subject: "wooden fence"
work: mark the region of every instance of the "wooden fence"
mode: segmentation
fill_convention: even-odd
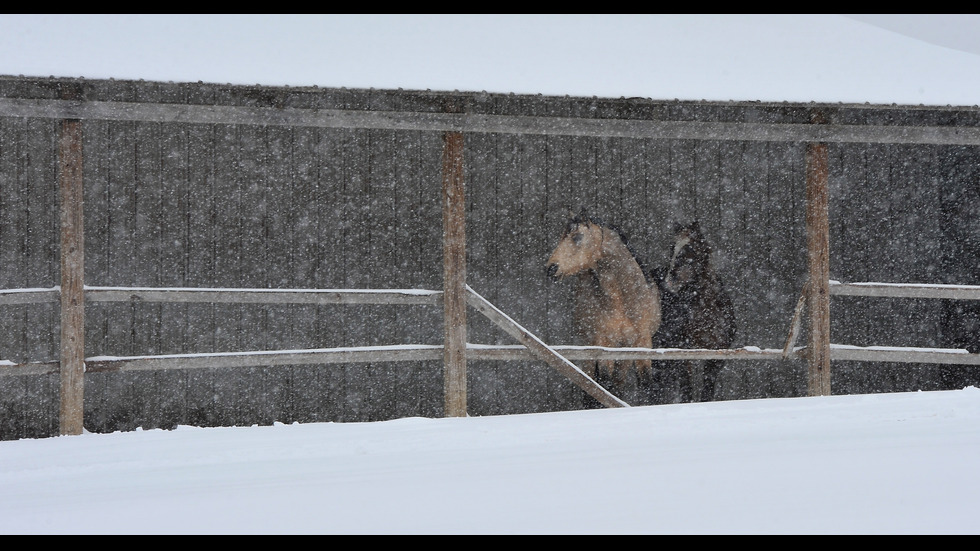
[[[598,119],[579,116],[469,114],[458,101],[466,95],[454,94],[442,113],[158,103],[65,99],[0,98],[0,117],[61,120],[58,154],[60,193],[60,286],[50,288],[0,290],[0,305],[60,301],[60,360],[0,365],[0,375],[21,375],[60,372],[61,434],[81,433],[84,374],[112,371],[315,364],[335,362],[443,360],[445,415],[466,415],[466,360],[542,360],[605,405],[612,407],[626,404],[589,380],[570,360],[650,358],[660,360],[708,359],[759,360],[806,359],[809,395],[830,395],[831,360],[979,364],[980,355],[953,351],[831,345],[830,296],[875,296],[977,300],[980,287],[959,285],[843,284],[830,280],[829,158],[827,144],[851,143],[980,146],[980,127],[959,125],[827,124],[820,106],[807,108],[818,116],[808,123]],[[464,135],[499,134],[711,141],[788,142],[805,143],[807,282],[793,321],[787,319],[789,332],[784,349],[778,350],[749,346],[725,351],[592,349],[587,347],[549,346],[467,286],[466,187],[464,183]],[[139,121],[143,122],[401,130],[436,132],[443,136],[442,169],[443,290],[245,289],[110,287],[84,285],[83,170],[82,133],[87,121]],[[115,357],[85,355],[85,304],[91,302],[131,302],[269,304],[420,304],[443,307],[444,344],[418,345]],[[467,302],[521,344],[517,346],[488,346],[467,344]],[[794,346],[805,311],[809,338],[805,347]]]

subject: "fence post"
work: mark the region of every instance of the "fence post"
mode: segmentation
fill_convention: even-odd
[[[84,237],[83,224],[82,129],[80,120],[62,120],[59,140],[59,176],[60,198],[59,212],[60,224],[60,258],[61,280],[60,294],[61,322],[60,353],[60,435],[81,435],[83,426],[84,368]]]
[[[831,395],[830,350],[830,315],[829,272],[828,153],[826,143],[809,143],[806,150],[806,226],[809,272],[808,295],[807,299],[810,316],[810,339],[808,345],[808,396]]]
[[[444,146],[442,160],[443,175],[442,190],[444,277],[444,371],[445,415],[449,417],[466,417],[467,404],[466,387],[466,362],[465,351],[467,334],[466,315],[466,294],[465,290],[466,272],[465,203],[463,173],[463,133],[454,131],[443,134]],[[455,112],[456,108],[451,106],[450,111]]]

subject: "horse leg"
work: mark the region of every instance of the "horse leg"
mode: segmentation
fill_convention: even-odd
[[[651,361],[651,367],[649,375],[642,382],[642,391],[647,404],[661,404],[668,403],[669,399],[669,395],[668,390],[672,366],[670,361],[659,360],[657,361]]]
[[[696,365],[694,361],[683,361],[681,367],[677,369],[679,377],[680,402],[683,403],[693,402],[695,397],[694,394],[694,380],[696,373]]]
[[[654,403],[653,388],[653,373],[651,360],[638,360],[633,363],[633,370],[635,371],[636,383],[636,390],[638,405],[648,405]]]
[[[632,367],[636,370],[638,380],[646,380],[652,377],[652,360],[648,359],[643,360],[636,360],[632,363]],[[648,344],[633,344],[632,347],[651,348],[652,344],[646,343]]]
[[[718,376],[723,366],[723,360],[706,360],[704,363],[703,382],[701,400],[702,402],[713,401],[715,398],[715,390]]]
[[[630,367],[635,372],[637,397],[644,405],[653,403],[653,368],[651,359],[642,359],[631,362]],[[652,331],[647,329],[640,331],[642,337],[631,342],[628,346],[639,348],[652,348]]]
[[[615,379],[617,365],[614,360],[603,359],[595,361],[595,375],[593,379],[608,390],[609,383]],[[604,336],[601,333],[593,338],[591,345],[599,347],[613,347],[617,345],[612,338]]]
[[[606,387],[605,379],[602,375],[597,361],[586,360],[582,362],[579,367],[583,372],[594,381],[601,386]],[[581,405],[582,409],[601,409],[605,407],[598,400],[587,393],[583,392]]]
[[[602,373],[599,376],[607,380],[614,380],[618,378],[617,368],[614,360],[600,360],[598,363],[598,371]]]

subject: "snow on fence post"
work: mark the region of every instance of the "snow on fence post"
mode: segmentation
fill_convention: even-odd
[[[467,406],[466,385],[466,294],[465,290],[466,268],[465,206],[463,172],[463,133],[456,131],[448,131],[443,134],[444,146],[442,158],[443,177],[442,190],[444,277],[444,367],[445,417],[466,417]],[[457,106],[450,105],[448,111],[457,112]]]
[[[60,258],[61,280],[60,296],[61,324],[60,351],[60,403],[59,430],[62,435],[82,434],[83,424],[84,370],[84,263],[82,122],[76,119],[66,119],[61,122],[58,155],[60,198],[59,212],[60,222]]]
[[[831,395],[830,353],[829,228],[828,152],[826,143],[808,143],[806,151],[806,227],[809,275],[808,292],[808,309],[810,313],[810,339],[808,345],[808,396]],[[824,122],[818,113],[813,119],[816,124]]]

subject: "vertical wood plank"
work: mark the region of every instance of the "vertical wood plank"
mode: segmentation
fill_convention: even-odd
[[[808,350],[808,395],[813,396],[831,395],[830,375],[829,256],[828,171],[828,155],[826,143],[814,143],[808,145],[806,152],[806,193],[807,197],[806,214],[807,246],[809,253],[809,286],[810,338]]]
[[[213,148],[215,152],[214,187],[216,200],[220,200],[220,206],[215,212],[216,238],[213,247],[215,277],[214,284],[218,287],[242,287],[241,257],[244,252],[242,222],[245,217],[244,194],[242,180],[240,127],[232,125],[217,125],[215,131]],[[225,370],[216,370],[213,374],[213,384],[210,390],[212,402],[194,415],[203,426],[234,425],[238,387],[242,384],[239,375]],[[241,339],[244,305],[223,304],[215,306],[215,316],[220,322],[216,324],[214,343],[216,351],[242,351]]]
[[[319,163],[315,153],[319,130],[310,128],[293,129],[290,146],[290,180],[294,182],[295,190],[291,197],[291,209],[296,215],[297,222],[294,243],[296,263],[294,267],[295,285],[305,288],[317,288],[316,271],[318,261],[317,242],[319,238],[316,207]],[[280,421],[284,423],[319,421],[320,380],[318,366],[307,365],[290,368],[288,409],[284,411]],[[315,332],[317,306],[295,305],[290,311],[295,314],[293,340],[287,345],[294,348],[315,347],[313,336]]]
[[[398,265],[399,252],[396,246],[396,228],[398,224],[396,209],[397,199],[401,191],[396,185],[395,149],[396,145],[396,132],[375,130],[371,157],[371,193],[374,198],[370,210],[373,226],[371,245],[371,268],[370,285],[374,288],[396,287],[401,288],[406,286],[403,280],[405,273]],[[396,371],[409,368],[407,364],[397,365],[385,362],[379,362],[371,367],[372,384],[370,388],[372,419],[383,420],[392,419],[396,405],[397,384]],[[401,307],[390,308],[376,307],[371,310],[374,314],[374,333],[379,336],[387,334],[388,342],[406,342],[407,323],[399,323]]]
[[[316,211],[317,259],[315,279],[317,288],[333,288],[344,287],[345,258],[344,253],[346,248],[344,223],[349,218],[345,212],[344,177],[345,142],[350,131],[342,130],[319,130],[314,154],[317,162],[316,183]],[[319,421],[343,421],[347,390],[345,382],[347,367],[339,365],[337,369],[320,369],[318,374],[320,394],[315,412]],[[347,307],[317,306],[314,340],[316,347],[339,346],[343,344],[344,334],[347,323]]]
[[[82,156],[82,123],[78,120],[64,120],[62,124],[59,146],[59,166],[61,241],[61,318],[60,373],[61,377],[60,400],[60,435],[82,434],[83,422],[84,369],[84,258]]]
[[[497,136],[489,133],[471,133],[466,137],[467,157],[485,159],[483,163],[473,163],[467,173],[466,185],[467,221],[472,230],[467,241],[467,281],[475,288],[485,290],[490,300],[497,300],[499,283],[492,277],[499,273],[494,246],[498,241],[489,229],[505,225],[497,219],[496,205],[497,175],[499,166],[496,161]],[[499,395],[501,384],[499,362],[483,361],[469,361],[468,366],[467,388],[472,391],[468,396],[468,413],[476,416],[494,414],[501,401]],[[496,343],[501,334],[484,316],[474,316],[467,320],[467,340],[474,343]]]
[[[463,172],[463,135],[459,132],[448,132],[444,134],[443,166],[443,203],[444,297],[444,324],[445,346],[444,353],[445,375],[444,385],[445,393],[445,415],[451,417],[461,417],[466,415],[466,365],[465,350],[466,340],[465,279],[466,275],[465,252],[465,206]]]

